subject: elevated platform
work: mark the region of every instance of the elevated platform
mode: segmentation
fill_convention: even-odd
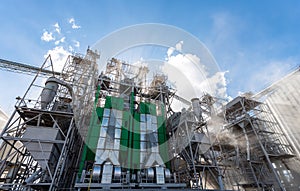
[[[237,97],[228,103],[226,104],[226,108],[225,108],[227,113],[230,113],[239,109],[240,108],[245,107],[246,111],[248,111],[256,107],[261,104],[263,104],[260,102],[255,100],[244,98],[246,97],[239,96]]]
[[[54,123],[54,119],[58,121],[64,121],[69,122],[69,120],[73,117],[73,113],[69,112],[51,111],[50,111],[39,109],[24,107],[16,107],[16,110],[20,116],[25,122],[28,125],[36,126],[39,122],[41,126],[52,127]]]
[[[129,190],[133,189],[136,190],[140,190],[149,189],[154,190],[152,189],[158,190],[162,189],[167,190],[176,190],[181,189],[181,190],[186,188],[186,184],[182,183],[168,183],[164,184],[148,183],[129,183],[131,184],[115,183],[108,184],[100,183],[76,183],[75,186],[75,188],[95,190],[103,189],[106,190],[112,190],[110,189],[117,190],[125,190],[123,189]]]

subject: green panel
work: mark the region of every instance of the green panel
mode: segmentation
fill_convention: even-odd
[[[96,94],[95,95],[94,106],[96,106],[98,101],[101,89],[101,88],[98,84]]]
[[[103,114],[103,108],[99,108],[95,109],[97,104],[101,88],[99,87],[101,86],[97,86],[97,89],[94,102],[94,108],[88,129],[87,137],[86,138],[86,143],[88,144],[84,144],[83,150],[81,156],[81,160],[79,166],[79,177],[81,177],[82,169],[83,171],[84,165],[86,160],[94,160],[95,156],[95,152],[91,151],[90,147],[92,142],[92,144],[95,149],[95,145],[97,145],[98,141],[98,137],[96,143],[96,136],[95,138],[91,138],[91,135],[96,135],[99,137],[100,128]]]
[[[122,128],[123,126],[125,129],[129,129],[130,121],[130,113],[125,111],[123,111]]]
[[[158,116],[157,118],[157,122],[159,126],[158,129],[159,143],[161,144],[165,142],[166,140],[166,131],[165,120],[163,116]]]
[[[134,113],[133,132],[132,130],[133,135],[133,139],[135,140],[139,140],[140,136],[139,137],[140,129],[140,114],[138,113]]]
[[[88,145],[91,150],[95,152],[96,152],[97,144],[98,144],[99,136],[91,136],[90,138],[89,145]]]
[[[120,142],[120,149],[124,151],[126,151],[128,149],[128,145],[129,141],[126,139],[121,139]]]
[[[123,166],[127,166],[128,164],[128,160],[127,162],[128,156],[128,151],[126,150],[120,150],[119,157],[119,161],[122,167]]]
[[[130,146],[131,145],[129,140],[131,136],[131,133],[129,132],[130,126],[130,118],[131,114],[129,112],[123,111],[123,115],[121,131],[120,149],[120,159],[121,165],[130,166],[130,162],[129,162],[131,157],[130,153],[127,152],[129,152],[128,149]]]
[[[88,146],[93,150],[97,147],[98,141],[99,136],[100,132],[101,125],[100,120],[99,121],[97,114],[96,116],[96,111],[94,111],[93,114],[91,121],[91,126],[90,124],[89,130],[91,133],[90,132],[88,139],[89,137],[87,144],[88,142]]]
[[[146,107],[144,102],[141,102],[139,105],[139,112],[143,114],[144,114],[146,109],[144,108]]]
[[[132,134],[133,138],[132,140],[135,141],[140,141],[140,115],[139,113],[135,113],[134,116],[134,125]],[[133,148],[136,148],[135,143],[133,144]],[[139,150],[139,147],[138,148]]]
[[[140,114],[135,112],[134,115],[135,122],[139,122],[140,120]]]
[[[120,150],[119,157],[121,165],[127,165],[128,155],[129,155],[128,152],[128,140],[122,139],[120,141]]]
[[[164,134],[160,134],[159,132],[158,137],[159,143],[162,144],[166,141],[166,135]]]
[[[140,167],[140,151],[133,151],[132,154],[133,155],[132,160],[132,167],[136,169]]]
[[[105,108],[111,108],[121,110],[125,109],[124,108],[124,102],[123,98],[110,96],[107,96],[106,99],[105,104]]]
[[[133,141],[140,141],[140,133],[136,131],[134,132],[133,133]]]
[[[133,126],[134,120],[132,116],[134,116],[135,111],[134,106],[134,92],[131,92],[130,101],[130,112],[128,117],[129,121],[128,127],[129,135],[128,148],[132,148],[132,147],[133,142],[132,144],[133,134],[132,136]],[[133,155],[132,153],[132,149],[129,149],[129,151],[127,157],[127,166],[129,169],[132,168],[132,159]]]
[[[131,114],[127,111],[123,111],[123,121],[124,119],[129,120]]]
[[[120,110],[123,110],[124,108],[124,102],[123,98],[117,97],[112,97],[112,108]]]
[[[81,160],[79,164],[79,175],[78,173],[79,177],[81,177],[82,171],[84,167],[85,160],[86,160],[87,151],[87,147],[88,146],[84,145],[81,157]]]
[[[165,106],[166,105],[162,104],[161,105],[162,116],[165,116]]]
[[[133,144],[133,149],[140,149],[140,141],[135,141],[134,139]]]
[[[139,123],[140,122],[136,122],[135,125],[134,131],[132,132],[133,134],[133,139],[135,140],[139,140],[140,138],[140,131],[139,126],[140,128]]]
[[[121,130],[121,139],[124,140],[128,140],[129,138],[129,133],[127,129],[122,127]]]
[[[92,150],[88,148],[88,150],[86,160],[89,161],[94,161],[95,157],[95,151],[92,151]]]
[[[168,157],[168,149],[166,144],[161,144],[159,147],[160,155],[161,155],[163,160],[166,161],[167,161]]]
[[[101,119],[102,119],[104,110],[104,108],[98,107],[96,108],[97,116]]]
[[[87,160],[91,160],[93,161],[95,157],[96,148],[98,143],[99,135],[100,134],[101,122],[102,118],[99,119],[97,114],[103,112],[103,108],[98,108],[94,110],[91,118],[90,125],[88,129],[88,134],[86,140],[86,146],[85,144],[86,149],[85,150],[82,158],[83,162]]]
[[[111,96],[107,96],[105,102],[105,108],[112,108],[112,97]]]
[[[158,132],[159,145],[160,145],[159,149],[161,157],[162,157],[163,161],[168,161],[169,158],[168,153],[168,148],[167,144],[163,144],[167,141],[166,130],[166,128],[164,114],[164,110],[162,107],[162,114],[164,115],[157,117],[157,121],[159,125]],[[165,164],[167,168],[170,168],[170,164],[169,162],[165,163]]]
[[[140,109],[140,113],[143,114],[149,114],[150,113],[149,108],[149,104],[144,102],[141,102],[139,106]]]
[[[157,116],[157,121],[158,125],[161,125],[165,122],[165,118],[162,116]]]
[[[82,170],[84,169],[85,161],[94,161],[95,157],[95,152],[91,151],[91,149],[89,149],[89,147],[85,144],[83,148],[83,150],[80,163],[79,166],[79,172],[78,176],[81,177]]]
[[[133,115],[134,112],[134,101],[135,95],[134,97],[134,92],[131,92],[130,101],[130,110]]]
[[[130,120],[130,116],[129,112],[124,111],[123,114],[122,124],[121,133],[121,144],[127,147],[128,147],[129,142],[128,141],[129,137],[129,133],[128,129],[129,131]],[[126,140],[126,145],[124,141],[123,143],[122,140]]]
[[[152,103],[149,103],[149,113],[152,115],[157,115],[156,109],[156,105]]]
[[[166,167],[169,169],[171,169],[171,165],[169,160],[168,162],[165,163]]]

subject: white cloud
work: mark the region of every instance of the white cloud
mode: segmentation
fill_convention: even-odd
[[[55,40],[55,38],[53,36],[52,32],[44,31],[43,36],[42,34],[41,40],[48,42]]]
[[[183,41],[178,42],[175,46],[176,50],[181,52],[182,51]]]
[[[175,48],[174,47],[170,47],[169,49],[168,47],[167,54],[167,59],[172,55],[175,50]]]
[[[246,86],[247,86],[248,91],[258,92],[280,79],[286,75],[290,72],[292,72],[292,68],[297,65],[298,61],[292,58],[289,58],[285,60],[272,60],[268,62],[260,68],[258,68],[254,74],[250,76],[250,77]]]
[[[183,41],[178,42],[175,46],[175,48],[173,47],[169,47],[167,51],[167,61],[169,59],[172,54],[173,54],[175,50],[181,52],[182,50]]]
[[[62,37],[60,41],[63,42],[64,42],[66,37]]]
[[[57,21],[53,26],[55,27],[55,31],[59,34],[61,33],[61,29]]]
[[[80,42],[75,40],[73,40],[74,44],[75,47],[79,48],[80,46]]]
[[[51,26],[53,27],[51,32],[46,30],[44,30],[43,36],[40,38],[44,41],[54,41],[53,45],[55,45],[56,46],[51,49],[50,48],[44,56],[46,58],[50,53],[53,62],[54,68],[54,70],[60,72],[62,69],[66,61],[67,57],[73,53],[75,47],[78,48],[80,47],[80,42],[76,40],[71,39],[71,40],[67,37],[63,35],[65,31],[62,31],[60,26],[58,22]],[[71,18],[68,22],[72,24],[72,28],[80,28],[80,26],[76,25],[75,22],[74,18]]]
[[[169,48],[167,52],[167,58],[165,63],[162,67],[162,71],[167,75],[169,80],[175,84],[177,90],[177,94],[189,100],[195,97],[199,97],[205,93],[209,93],[213,96],[225,99],[229,98],[227,95],[227,82],[225,76],[226,72],[218,72],[214,74],[209,74],[206,67],[202,64],[200,59],[197,55],[186,53],[187,54],[182,53],[174,52],[174,50],[182,50],[183,41],[176,44],[176,48]]]
[[[55,45],[59,45],[61,43],[65,42],[65,38],[67,37],[63,37],[59,40],[55,41]]]
[[[54,68],[55,71],[61,72],[66,61],[68,56],[71,54],[70,52],[66,50],[61,46],[57,46],[47,52],[44,56],[46,58],[50,53]]]
[[[69,46],[68,49],[70,52],[74,52],[74,48],[71,46]]]
[[[240,22],[229,13],[225,12],[218,12],[220,13],[215,13],[212,17],[213,26],[211,36],[212,34],[213,42],[216,43],[218,44],[216,45],[229,45],[229,46],[236,42],[236,36],[235,36],[239,29],[242,28],[243,24],[243,23]],[[230,44],[227,43],[230,42]]]
[[[69,20],[69,24],[70,22],[71,24],[75,22],[75,19],[74,18],[70,18]]]
[[[69,23],[72,24],[72,28],[74,29],[78,29],[82,27],[80,26],[75,24],[75,20],[76,19],[73,18],[69,19]]]
[[[203,89],[204,90],[211,95],[218,97],[219,98],[226,99],[230,98],[227,95],[227,83],[225,75],[228,71],[222,72],[221,71],[216,73],[213,76],[209,77],[207,77],[207,79],[201,82],[196,84],[196,87],[197,85],[199,89]]]

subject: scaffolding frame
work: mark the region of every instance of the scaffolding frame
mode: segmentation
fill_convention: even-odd
[[[97,63],[96,62],[98,54],[88,49],[85,59],[78,55],[68,57],[64,66],[62,73],[54,72],[50,54],[46,59],[27,90],[23,98],[19,98],[15,106],[15,110],[12,114],[0,136],[2,141],[0,148],[0,190],[56,190],[73,187],[77,179],[77,168],[79,160],[79,156],[83,143],[81,134],[88,126],[78,126],[78,124],[82,125],[82,116],[74,115],[74,112],[78,112],[78,108],[88,104],[82,99],[86,94],[93,95],[90,86],[93,85],[97,78],[92,75],[90,71],[96,72]],[[46,108],[42,108],[41,94],[38,98],[34,98],[38,92],[46,88],[40,84],[45,81],[43,73],[41,73],[46,70],[51,70],[54,78],[61,82],[53,99]],[[86,83],[83,79],[89,79],[90,83]]]
[[[111,58],[106,65],[106,71],[101,73],[99,76],[97,84],[98,85],[97,98],[94,104],[94,110],[98,107],[104,107],[105,101],[107,96],[120,97],[124,99],[124,112],[125,111],[138,110],[139,106],[141,102],[148,102],[157,104],[159,103],[163,105],[160,107],[165,107],[164,118],[170,115],[171,109],[166,106],[170,105],[170,100],[174,94],[166,85],[166,76],[156,74],[150,84],[147,78],[148,68],[144,66],[137,66],[126,63],[115,58]],[[164,184],[155,184],[154,179],[148,179],[139,174],[138,175],[141,182],[136,182],[128,181],[128,175],[122,174],[120,180],[112,180],[112,183],[108,184],[104,184],[98,181],[91,181],[93,170],[86,169],[84,173],[81,181],[76,183],[75,188],[87,189],[90,187],[94,189],[98,189],[102,188],[106,189],[115,188],[133,188],[138,186],[140,188],[183,188],[185,184],[174,184],[174,180],[169,180]],[[134,132],[133,126],[129,126],[128,132]],[[136,170],[124,167],[128,171],[126,172]],[[145,167],[141,167],[141,171],[145,170]],[[128,153],[130,156],[132,153]],[[132,161],[126,161],[130,163]]]
[[[252,190],[285,190],[285,188],[281,181],[279,176],[274,166],[275,161],[280,161],[294,157],[294,152],[282,130],[268,106],[265,104],[249,98],[239,96],[226,105],[225,118],[228,123],[226,127],[226,131],[229,131],[237,142],[234,147],[229,148],[222,147],[221,157],[224,163],[228,162],[230,160],[231,165],[235,167],[225,172],[231,174],[231,180],[227,180],[229,185],[236,186],[237,189]],[[231,153],[230,157],[227,156]]]
[[[186,188],[206,190],[213,189],[223,190],[227,189],[246,191],[258,190],[267,191],[279,190],[283,191],[287,188],[282,179],[284,175],[279,171],[286,167],[286,161],[294,157],[294,151],[268,105],[247,97],[239,96],[227,104],[221,113],[217,113],[214,105],[216,100],[213,96],[205,95],[199,99],[199,112],[193,106],[180,112],[174,112],[171,107],[172,98],[191,106],[190,102],[176,95],[174,91],[166,85],[167,76],[155,74],[151,83],[145,78],[148,71],[147,67],[138,67],[125,63],[113,58],[108,63],[105,74],[98,75],[97,65],[98,53],[88,49],[85,57],[79,55],[69,56],[61,73],[54,72],[51,56],[48,56],[27,90],[23,98],[18,98],[14,111],[0,135],[2,142],[0,148],[0,190],[54,190],[76,188],[80,189],[101,188],[132,188],[138,186],[142,188]],[[167,119],[166,132],[170,142],[169,149],[172,166],[173,177],[168,179],[164,184],[153,184],[155,180],[141,175],[141,182],[128,182],[127,174],[121,174],[120,178],[109,185],[91,181],[92,175],[88,176],[89,182],[79,182],[78,168],[88,130],[94,119],[95,108],[104,104],[106,96],[122,97],[128,105],[128,110],[137,110],[142,102],[154,103],[164,107],[164,118]],[[62,81],[53,100],[46,107],[42,108],[41,94],[37,99],[36,94],[45,88],[42,84],[45,80],[45,71],[53,77]],[[225,118],[226,124],[220,132],[215,132],[210,129],[210,122],[216,118]],[[275,166],[279,164],[283,164],[280,169]],[[224,140],[225,136],[232,137]],[[129,131],[134,131],[133,126]]]
[[[173,161],[173,170],[177,175],[176,179],[180,182],[184,182],[188,184],[188,187],[195,189],[200,189],[204,190],[209,189],[217,189],[224,190],[224,187],[222,173],[220,165],[218,161],[218,152],[215,148],[213,139],[216,135],[214,133],[210,132],[208,122],[212,117],[217,117],[214,106],[216,99],[206,93],[199,101],[201,113],[197,113],[194,108],[190,108],[187,110],[182,110],[179,116],[180,120],[176,119],[169,121],[170,136],[171,138],[170,153],[175,153]]]

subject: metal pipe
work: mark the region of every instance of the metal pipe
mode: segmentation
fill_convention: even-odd
[[[36,180],[41,177],[43,173],[42,174],[42,169],[39,169],[39,170],[35,172],[30,176],[23,182],[23,185],[28,185],[26,184],[32,183]]]
[[[266,150],[260,139],[258,139],[259,144],[263,152],[268,163],[269,167],[272,171],[275,177],[277,184],[278,182],[278,186],[279,186],[281,191],[285,191],[285,189],[276,171],[273,166],[271,161],[269,157],[269,155]],[[251,126],[257,138],[259,138],[258,134],[257,134],[256,130],[253,129],[253,125],[251,121],[250,122]]]
[[[61,80],[56,78],[57,77],[51,77],[49,78],[48,78],[45,84],[45,86],[43,90],[42,89],[41,98],[41,109],[46,109],[47,106],[52,102],[54,98],[57,93],[58,88],[58,84],[59,84],[66,87],[68,90],[71,96],[73,95],[73,90],[71,85]]]
[[[247,161],[250,161],[251,156],[250,153],[250,145],[248,136],[246,131],[244,127],[242,127],[243,131],[246,141],[246,147],[247,157]]]
[[[191,99],[193,111],[198,120],[200,121],[200,120],[202,113],[201,109],[200,104],[199,98],[195,98]]]

